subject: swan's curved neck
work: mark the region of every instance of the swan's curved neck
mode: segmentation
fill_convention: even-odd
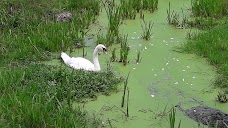
[[[95,48],[93,54],[93,59],[94,67],[94,71],[100,71],[100,65],[98,59],[98,50],[99,49]]]

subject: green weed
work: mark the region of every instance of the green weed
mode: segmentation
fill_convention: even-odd
[[[170,128],[175,128],[176,112],[176,109],[173,107],[172,107],[170,112],[169,115],[169,120]],[[178,125],[178,128],[180,128],[181,120],[180,121]]]
[[[179,16],[176,12],[175,13],[173,9],[171,12],[171,5],[169,1],[169,8],[166,10],[167,14],[167,20],[168,24],[170,24],[176,26],[179,24]]]
[[[139,50],[137,54],[136,62],[138,65],[139,61],[140,63],[142,59],[141,55],[141,51]]]
[[[117,60],[116,53],[116,49],[115,47],[112,51],[112,56],[111,54],[110,61],[112,62],[116,62]]]
[[[136,15],[136,10],[135,10],[133,5],[134,3],[134,1],[132,0],[121,0],[120,3],[120,7],[122,11],[121,10],[122,14],[122,19],[135,19]]]
[[[125,99],[126,92],[128,83],[129,76],[130,74],[130,70],[125,81],[124,82],[124,90],[121,102],[121,107],[124,107]],[[128,101],[129,99],[129,91],[128,93]],[[127,102],[127,104],[128,104],[128,103]],[[127,108],[128,110],[128,107]],[[127,112],[128,114],[128,111]],[[126,113],[126,115],[127,115],[127,114]]]
[[[121,9],[120,7],[108,6],[108,8],[106,8],[106,12],[108,17],[109,22],[108,27],[108,31],[106,37],[107,43],[109,43],[105,45],[109,46],[115,43],[116,39],[116,38],[119,34],[119,27],[121,23]]]
[[[146,40],[150,40],[150,39],[152,35],[152,30],[154,23],[151,22],[153,21],[146,22],[144,19],[142,25],[141,23],[142,33],[142,38]]]
[[[158,9],[158,0],[142,0],[142,9],[150,11],[151,13]]]
[[[127,40],[127,36],[123,36],[119,35],[117,38],[117,43],[118,41],[121,45],[120,52],[120,58],[119,62],[122,62],[125,66],[128,62],[128,56],[130,48],[128,45]]]

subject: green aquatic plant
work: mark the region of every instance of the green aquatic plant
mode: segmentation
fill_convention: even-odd
[[[124,87],[123,94],[121,102],[121,107],[124,107],[125,100],[126,90],[129,88],[127,88],[129,76],[131,71],[129,71],[127,77],[124,82]],[[129,91],[128,93],[128,101],[129,99]],[[127,104],[128,104],[128,103],[127,102]],[[127,106],[127,108],[128,108],[128,107]],[[127,112],[128,112],[128,111],[127,110]]]
[[[168,24],[170,24],[176,26],[179,24],[179,14],[173,11],[175,10],[172,10],[171,12],[171,5],[169,1],[169,6],[167,10],[166,9],[167,15],[167,20]]]
[[[128,90],[127,97],[127,105],[126,116],[129,117],[129,97],[130,93],[129,95],[130,92],[128,87],[127,92]]]
[[[169,120],[170,128],[175,128],[176,112],[176,109],[173,107],[172,107],[170,112],[169,115]],[[178,128],[180,128],[181,120],[180,121],[178,125]]]
[[[128,45],[127,40],[127,36],[121,36],[120,34],[117,38],[117,42],[121,44],[120,53],[120,58],[119,62],[122,62],[125,66],[128,62],[128,56],[130,48]]]
[[[97,44],[102,44],[107,45],[107,42],[105,36],[104,36],[102,32],[102,35],[99,31],[96,36],[96,44],[99,45]]]
[[[134,2],[133,0],[120,0],[120,7],[122,11],[121,10],[122,14],[121,12],[122,16],[122,19],[135,19],[136,15],[136,11],[133,6]]]
[[[158,0],[142,0],[142,9],[150,11],[151,13],[158,9]]]
[[[115,47],[112,51],[112,54],[110,58],[110,61],[113,62],[117,61],[116,53],[116,49]]]
[[[150,39],[152,35],[152,30],[154,23],[151,22],[153,21],[146,22],[143,18],[143,23],[141,23],[142,33],[142,38],[146,40],[150,40]]]
[[[139,50],[137,54],[136,62],[138,65],[139,61],[140,63],[142,59],[141,55],[141,51]]]
[[[119,27],[121,23],[121,9],[118,5],[118,7],[110,6],[108,6],[108,8],[106,8],[106,12],[108,17],[108,29],[106,37],[108,44],[107,46],[109,46],[113,44],[113,42],[114,44],[117,36],[118,36],[119,32]]]
[[[138,11],[142,10],[142,0],[132,0],[133,4],[132,2],[133,6],[133,8],[137,11],[135,12],[140,12]]]

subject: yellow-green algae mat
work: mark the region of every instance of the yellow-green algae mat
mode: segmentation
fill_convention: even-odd
[[[123,24],[121,26],[120,33],[124,34],[128,34],[128,42],[130,49],[129,57],[130,62],[125,66],[116,62],[111,64],[113,68],[113,70],[125,77],[127,77],[128,72],[131,71],[128,81],[129,97],[129,117],[126,117],[127,107],[125,97],[125,104],[123,108],[121,106],[123,91],[123,84],[119,85],[119,91],[108,96],[100,95],[98,96],[97,100],[88,102],[82,105],[91,117],[100,118],[103,127],[132,128],[138,128],[142,127],[146,128],[150,127],[155,128],[165,128],[169,127],[169,118],[168,113],[170,108],[180,103],[182,103],[184,109],[199,105],[198,102],[210,107],[219,109],[226,113],[228,112],[227,105],[218,103],[215,99],[218,92],[219,91],[213,88],[212,83],[216,76],[215,69],[207,63],[206,59],[194,55],[175,52],[175,47],[179,46],[183,43],[187,42],[186,37],[187,29],[177,29],[169,25],[166,20],[166,10],[168,7],[168,1],[164,0],[159,0],[158,10],[153,13],[145,13],[145,20],[148,21],[152,20],[154,23],[152,40],[146,41],[140,38],[142,32],[141,27],[141,22],[138,14],[136,20],[128,20]],[[181,127],[188,128],[197,128],[199,124],[186,116],[177,109],[176,118],[176,127],[181,119]],[[186,13],[187,8],[190,8],[191,0],[172,0],[170,8],[181,14],[181,8],[183,8]],[[93,27],[97,28],[107,28],[107,17],[104,10],[98,18],[99,24]],[[103,71],[106,67],[106,60],[110,59],[112,47],[109,47],[109,54],[105,56],[99,56],[99,60]],[[138,50],[141,50],[142,61],[136,65],[135,61]],[[92,59],[92,48],[86,48],[87,54],[87,58]],[[79,56],[78,52],[73,54]],[[94,29],[94,35],[95,33],[97,29]],[[75,106],[79,105],[75,102]]]

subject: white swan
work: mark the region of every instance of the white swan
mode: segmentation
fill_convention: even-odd
[[[98,44],[95,48],[93,54],[93,63],[92,63],[88,60],[84,58],[80,57],[72,57],[72,58],[67,55],[66,53],[62,52],[61,55],[62,60],[63,58],[64,63],[70,67],[78,70],[80,69],[90,71],[99,71],[101,70],[100,65],[98,59],[98,52],[102,51],[103,53],[107,54],[107,50],[105,46],[101,44]]]

